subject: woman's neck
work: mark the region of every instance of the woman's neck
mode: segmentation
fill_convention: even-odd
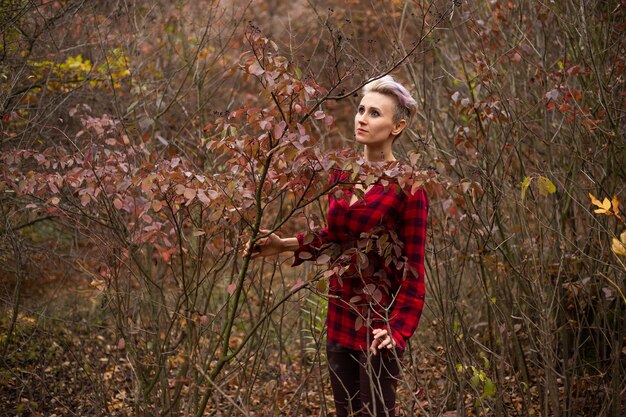
[[[364,152],[364,159],[369,162],[386,162],[395,161],[396,159],[392,152],[391,147],[379,148],[373,148],[365,145]]]

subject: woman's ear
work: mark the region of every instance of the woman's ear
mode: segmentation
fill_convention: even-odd
[[[391,132],[391,134],[395,136],[399,135],[406,126],[407,125],[407,121],[405,119],[401,119],[398,123],[397,122]]]

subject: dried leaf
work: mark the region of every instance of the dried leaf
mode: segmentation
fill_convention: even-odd
[[[349,301],[350,303],[354,303],[353,304],[358,302],[362,300],[360,299],[363,298],[359,295],[355,295],[357,296],[353,296]]]
[[[195,197],[197,193],[197,190],[193,188],[186,188],[184,192],[184,197],[189,201],[193,200]]]
[[[326,254],[322,254],[316,259],[316,263],[319,264],[325,264],[330,260],[330,256]]]
[[[363,318],[359,316],[358,316],[355,321],[355,331],[358,331],[362,326],[363,328]]]
[[[154,212],[158,212],[162,209],[163,205],[161,201],[159,200],[153,200],[151,204],[152,209]]]
[[[291,287],[290,291],[293,292],[294,292],[303,287],[307,284],[307,282],[300,279]]]
[[[624,256],[626,256],[626,231],[625,231],[621,233],[619,241],[617,238],[613,238],[611,248],[613,252],[617,255]]]
[[[588,194],[591,200],[592,204],[593,204],[597,206],[602,207],[602,204],[595,196],[590,193]]]
[[[589,194],[590,197],[593,204],[600,208],[594,210],[595,213],[612,215],[611,214],[611,201],[607,198],[603,198],[605,199],[601,202],[594,197],[593,195]]]
[[[612,204],[613,212],[618,218],[619,216],[619,203],[616,196],[613,196],[613,198],[611,202]]]
[[[256,60],[249,66],[248,67],[248,72],[253,75],[260,76],[260,75],[264,74],[265,71]]]

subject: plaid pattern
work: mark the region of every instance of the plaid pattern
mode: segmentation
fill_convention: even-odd
[[[404,193],[397,184],[392,183],[386,187],[377,184],[365,194],[364,199],[349,205],[352,195],[351,189],[344,190],[346,199],[338,198],[333,192],[329,193],[328,226],[319,232],[297,235],[299,247],[294,254],[293,267],[307,260],[314,260],[323,252],[333,254],[331,267],[337,266],[347,271],[340,275],[336,273],[329,277],[329,296],[326,323],[328,329],[327,342],[329,346],[359,350],[367,349],[372,340],[372,328],[389,328],[397,347],[403,350],[407,340],[417,327],[423,307],[425,294],[424,275],[424,261],[428,200],[424,190],[420,189],[411,195]],[[354,249],[363,233],[371,234],[375,230],[387,231],[387,241],[393,240],[396,235],[402,246],[394,262],[385,262],[385,257],[375,250],[365,251],[366,259]],[[331,175],[331,184],[350,182],[348,173],[335,170]],[[387,256],[393,250],[390,246],[386,252]],[[343,258],[337,255],[345,250]]]

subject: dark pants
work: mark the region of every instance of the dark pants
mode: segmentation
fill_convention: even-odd
[[[374,356],[367,352],[345,349],[332,349],[328,347],[327,352],[331,383],[336,409],[336,417],[359,416],[383,416],[396,417],[395,408],[396,390],[400,372],[399,359],[403,353],[399,350],[393,351],[384,349]]]

